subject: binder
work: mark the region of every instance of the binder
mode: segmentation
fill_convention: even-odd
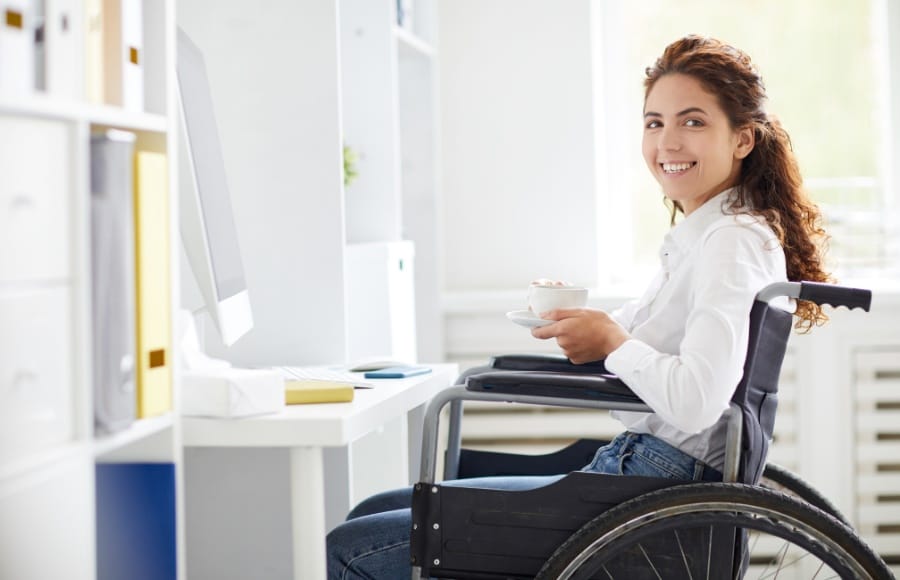
[[[99,463],[95,469],[96,480],[97,580],[146,580],[175,579],[177,575],[175,468],[173,463]]]
[[[84,98],[83,70],[81,58],[81,32],[83,28],[81,4],[76,0],[46,0],[43,24],[43,33],[45,48],[44,80],[45,90],[51,95],[69,100],[80,100]]]
[[[133,187],[133,158],[135,134],[110,129],[91,136],[91,278],[93,373],[95,430],[100,433],[110,433],[123,429],[133,422],[135,415],[135,317]]]
[[[0,5],[0,94],[27,94],[33,92],[35,87],[35,40],[34,17],[36,13],[36,0],[4,0]]]
[[[103,14],[103,0],[85,0],[85,72],[86,84],[85,91],[87,99],[90,103],[100,104],[104,103],[104,46],[103,33],[104,29]]]
[[[107,104],[117,105],[129,110],[144,111],[143,48],[142,0],[103,0],[102,8],[104,97]]]
[[[137,417],[144,418],[162,414],[172,409],[171,296],[170,279],[169,213],[167,163],[164,154],[147,151],[138,151],[135,156],[134,192],[136,255],[137,399]]]
[[[46,0],[38,0],[32,5],[31,22],[31,28],[33,31],[32,42],[34,55],[33,59],[34,77],[34,89],[41,92],[46,91],[46,82],[45,65],[46,61],[45,44],[45,28],[44,24],[45,10],[45,4]]]

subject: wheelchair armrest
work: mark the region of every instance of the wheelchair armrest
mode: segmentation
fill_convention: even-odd
[[[506,354],[492,357],[489,364],[493,369],[512,371],[535,371],[558,372],[590,374],[602,374],[607,372],[603,360],[582,364],[575,364],[563,355],[547,354]]]
[[[641,399],[623,382],[614,375],[608,374],[589,375],[552,372],[492,371],[468,376],[465,387],[469,391],[556,398],[617,402],[644,403]]]

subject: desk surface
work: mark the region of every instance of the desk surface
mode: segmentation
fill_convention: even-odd
[[[184,446],[195,447],[292,447],[303,446],[326,447],[343,446],[380,427],[386,419],[399,416],[428,401],[440,390],[454,383],[458,373],[457,364],[432,365],[433,373],[402,379],[380,379],[373,389],[356,389],[353,402],[346,403],[288,405],[281,413],[234,419],[222,419],[191,417],[182,417],[182,438]]]

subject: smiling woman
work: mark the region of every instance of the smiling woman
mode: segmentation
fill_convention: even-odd
[[[750,152],[753,145],[753,132],[749,127],[733,128],[730,121],[718,103],[717,97],[705,89],[697,79],[683,74],[669,74],[659,79],[648,94],[645,103],[643,142],[643,155],[651,173],[660,184],[668,199],[672,201],[687,215],[718,193],[736,184],[742,161]]]
[[[619,261],[624,265],[650,266],[656,262],[656,241],[667,227],[663,205],[647,201],[661,198],[659,185],[648,176],[634,152],[637,148],[635,126],[643,114],[638,107],[641,89],[629,72],[648,65],[671,38],[692,34],[708,35],[728,41],[752,54],[771,89],[769,108],[778,112],[781,121],[790,128],[792,143],[812,199],[820,204],[831,233],[830,266],[840,278],[900,264],[900,195],[897,179],[890,175],[900,156],[900,132],[893,130],[889,119],[900,120],[900,99],[889,100],[891,75],[900,60],[900,42],[890,36],[900,34],[897,3],[875,0],[844,2],[840,0],[798,0],[786,3],[778,0],[739,0],[723,3],[712,0],[684,0],[677,3],[651,0],[630,3],[597,2],[596,58],[602,62],[603,86],[616,88],[599,94],[605,119],[606,165],[618,169],[608,173],[605,187],[598,193],[601,205],[621,203],[603,198],[630,192],[627,208],[632,218],[625,221],[617,210],[615,222],[602,228],[620,242],[614,246],[620,251],[622,238],[631,240],[632,255]],[[797,74],[814,69],[815,74]]]

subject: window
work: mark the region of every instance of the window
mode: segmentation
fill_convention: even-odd
[[[807,189],[823,211],[832,240],[829,255],[830,268],[840,278],[864,276],[898,266],[900,229],[897,218],[898,196],[891,184],[891,162],[896,159],[896,131],[891,130],[890,72],[889,57],[898,58],[898,39],[889,39],[889,32],[900,33],[890,22],[897,21],[899,8],[884,0],[792,0],[746,0],[731,2],[712,0],[643,0],[639,2],[610,2],[595,0],[595,45],[600,117],[596,121],[598,142],[604,144],[599,157],[601,223],[607,236],[604,245],[631,246],[632,254],[606,270],[618,272],[624,278],[656,268],[656,249],[668,225],[668,209],[663,205],[661,191],[645,167],[640,148],[644,72],[669,42],[690,33],[714,36],[745,50],[757,64],[769,92],[768,110],[780,118],[791,137]],[[900,124],[900,113],[895,99],[894,124]],[[630,214],[630,221],[613,218]]]

